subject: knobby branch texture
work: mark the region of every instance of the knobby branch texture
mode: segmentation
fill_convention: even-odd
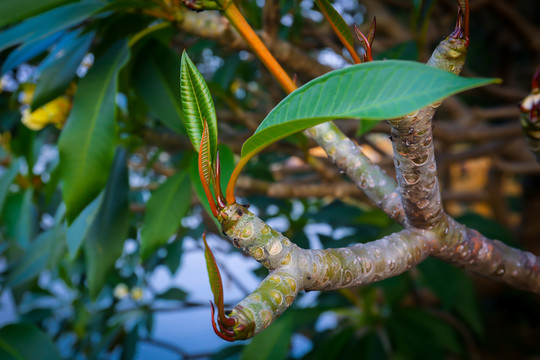
[[[226,215],[221,219],[223,234],[236,246],[268,268],[270,272],[257,289],[233,308],[229,316],[235,320],[234,330],[236,339],[245,339],[253,336],[267,327],[292,304],[299,291],[328,290],[364,285],[397,275],[411,268],[429,256],[433,256],[466,269],[521,289],[540,292],[540,258],[528,252],[512,248],[496,240],[490,240],[479,233],[460,224],[443,211],[433,144],[433,118],[439,102],[402,118],[390,120],[397,182],[378,166],[372,163],[357,144],[342,133],[336,125],[330,122],[306,130],[305,134],[315,140],[326,152],[328,156],[365,194],[371,201],[396,221],[404,225],[407,229],[372,242],[339,249],[317,250],[302,249],[239,204],[229,205],[221,211]],[[441,41],[428,62],[429,65],[459,74],[464,64],[467,46],[465,38],[453,35]],[[246,47],[238,35],[222,21],[213,32],[197,23],[184,20],[181,25],[185,30],[221,41],[224,33],[231,37],[233,46]],[[269,46],[278,59],[289,63],[288,52],[278,50],[285,45],[274,39]],[[313,64],[308,55],[305,61],[296,61],[297,64]],[[204,35],[201,31],[211,32]]]

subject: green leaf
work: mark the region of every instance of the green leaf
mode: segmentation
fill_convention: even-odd
[[[36,86],[32,103],[32,109],[36,109],[40,107],[59,96],[65,93],[76,74],[76,71],[89,49],[95,34],[91,32],[81,35],[79,31],[75,31],[67,34],[61,39],[55,47],[39,66],[39,79]]]
[[[73,221],[80,212],[99,194],[106,182],[112,161],[116,137],[115,119],[116,107],[117,77],[120,70],[126,63],[129,57],[129,49],[126,41],[119,41],[108,50],[93,66],[85,77],[80,81],[71,112],[59,139],[60,164],[63,183],[63,198],[67,208],[67,216],[68,222]]]
[[[21,259],[9,274],[7,278],[7,286],[12,287],[18,286],[32,279],[41,273],[43,270],[52,265],[50,260],[58,259],[58,254],[63,252],[65,248],[65,233],[62,226],[56,226],[38,235],[33,241],[30,246]]]
[[[161,246],[165,245],[181,224],[181,220],[186,214],[189,208],[191,192],[189,177],[187,172],[178,172],[172,176],[154,192],[147,203],[144,221],[141,232],[141,259],[146,259]]]
[[[291,316],[283,316],[263,332],[258,335],[247,345],[242,353],[241,360],[275,360],[286,359],[287,356],[292,335],[292,321]]]
[[[204,118],[208,124],[209,138],[212,162],[215,157],[217,146],[217,122],[214,104],[207,85],[204,79],[185,51],[181,59],[181,76],[180,81],[182,105],[184,116],[185,126],[191,141],[196,151],[199,150],[204,127],[203,122]]]
[[[0,52],[14,45],[24,42],[29,42],[46,37],[56,32],[78,24],[88,18],[105,5],[103,2],[87,1],[70,4],[56,8],[47,12],[31,18],[0,33]]]
[[[158,300],[159,299],[166,300],[170,300],[181,301],[186,299],[187,295],[187,293],[183,290],[179,288],[173,287],[162,293],[157,295]]]
[[[103,197],[101,193],[85,208],[67,229],[66,234],[66,240],[70,258],[71,260],[75,259],[79,249],[83,242],[96,216],[98,209]]]
[[[114,161],[109,179],[106,186],[104,196],[97,214],[85,240],[84,246],[87,270],[88,284],[91,298],[95,299],[105,284],[109,275],[113,271],[115,262],[122,253],[124,241],[127,237],[129,226],[129,187],[126,151],[118,148]]]
[[[12,184],[16,177],[19,171],[21,164],[20,160],[13,161],[8,169],[6,169],[0,178],[0,215],[4,207],[4,203],[8,194],[10,185]]]
[[[354,49],[354,38],[346,22],[336,10],[328,0],[316,0],[317,4],[332,27],[342,42],[347,44],[350,48]]]
[[[48,336],[36,327],[34,325],[22,323],[17,323],[4,326],[0,331],[0,358],[6,360],[39,360],[43,359],[54,360],[61,360],[59,354],[54,344]]]
[[[0,18],[0,27],[8,25],[12,23],[17,22],[53,8],[69,2],[73,2],[73,0],[42,0],[38,1],[32,0],[19,0],[15,1],[5,0],[0,0],[0,14],[3,14]]]
[[[27,61],[32,59],[46,50],[50,47],[63,35],[62,32],[58,32],[47,37],[22,44],[17,48],[9,53],[9,54],[2,65],[1,73],[5,73],[13,69],[23,63]]]
[[[36,210],[32,203],[33,193],[33,189],[30,188],[26,190],[12,195],[7,198],[5,209],[3,216],[4,217],[3,221],[7,226],[7,232],[10,237],[15,240],[22,249],[27,249],[30,243],[30,239],[32,239],[36,231],[36,225],[37,217]]]
[[[458,313],[474,331],[478,335],[483,335],[483,325],[473,285],[471,281],[463,271],[451,265],[435,259],[427,259],[423,262],[418,267],[421,272],[421,278],[442,302],[444,307]],[[440,281],[444,278],[444,282]]]
[[[154,113],[161,122],[172,130],[180,134],[185,134],[182,106],[179,99],[180,87],[178,80],[180,76],[180,59],[176,52],[156,41],[152,41],[149,46],[145,47],[141,52],[142,53],[137,60],[137,65],[133,75],[135,87],[152,113]]]
[[[214,296],[214,302],[218,308],[218,310],[222,307],[223,299],[223,286],[220,273],[217,264],[210,248],[207,243],[205,233],[202,237],[204,243],[205,249],[205,257],[208,275],[211,288],[212,292]]]
[[[424,64],[406,61],[390,60],[369,62],[330,72],[308,83],[292,93],[277,105],[262,122],[254,134],[242,146],[242,157],[252,156],[274,142],[291,134],[336,118],[372,120],[390,119],[403,116],[458,92],[496,82],[496,79],[474,79],[459,77],[446,71],[430,67]]]

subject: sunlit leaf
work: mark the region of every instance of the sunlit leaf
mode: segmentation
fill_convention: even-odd
[[[23,42],[29,42],[46,37],[56,32],[78,24],[92,15],[105,5],[105,3],[96,1],[83,1],[59,7],[24,21],[21,23],[11,27],[0,33],[0,51]]]
[[[129,184],[127,166],[127,158],[125,150],[118,148],[114,161],[109,179],[106,186],[104,196],[84,243],[88,283],[91,298],[95,299],[105,284],[109,275],[113,271],[115,263],[122,253],[123,245],[128,233],[129,225]]]
[[[67,34],[57,43],[55,47],[43,61],[38,68],[39,74],[39,79],[37,83],[32,104],[32,109],[38,108],[66,92],[71,82],[74,78],[77,70],[88,51],[94,37],[95,33],[91,32],[80,35],[80,31],[74,31]]]
[[[211,160],[215,159],[217,144],[217,122],[214,104],[207,85],[204,79],[189,57],[185,51],[181,59],[181,78],[180,82],[182,103],[185,124],[189,137],[194,147],[198,152],[203,132],[203,118],[208,123],[209,137],[209,141],[211,153]]]
[[[144,221],[141,232],[141,258],[144,260],[161,246],[165,245],[181,224],[181,220],[189,210],[191,193],[189,177],[187,172],[180,171],[168,178],[166,182],[153,192],[152,196],[147,203]]]
[[[51,339],[34,325],[21,323],[7,325],[0,329],[0,358],[7,360],[40,360],[44,359],[53,360],[59,360],[61,359],[57,349]]]
[[[387,61],[373,61],[330,72],[310,82],[292,93],[276,106],[263,121],[253,135],[242,146],[242,157],[251,156],[274,142],[291,134],[336,118],[372,120],[390,119],[405,115],[458,92],[496,82],[496,79],[474,79],[459,77],[448,72],[422,64],[408,61],[391,60]]]
[[[116,138],[116,127],[115,123],[117,80],[118,72],[126,63],[129,57],[129,49],[125,41],[119,41],[114,45],[100,58],[96,62],[85,77],[80,81],[71,112],[59,139],[60,163],[63,185],[63,199],[67,207],[67,218],[69,222],[73,221],[76,217],[101,191],[107,180],[112,161]]]

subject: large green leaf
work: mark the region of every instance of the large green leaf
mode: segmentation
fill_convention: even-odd
[[[4,205],[5,199],[8,194],[10,185],[11,185],[19,171],[21,164],[21,160],[14,160],[8,169],[6,169],[0,178],[0,213],[1,215]]]
[[[181,75],[180,82],[182,103],[185,125],[191,141],[196,151],[200,150],[199,149],[203,132],[203,118],[208,124],[209,138],[211,153],[211,160],[215,159],[217,144],[217,122],[214,104],[207,85],[204,79],[185,51],[181,59]]]
[[[43,359],[52,360],[61,360],[60,356],[54,344],[48,336],[36,327],[34,325],[22,323],[8,324],[0,330],[0,358],[6,360],[39,360]]]
[[[242,146],[242,157],[250,156],[276,141],[301,130],[337,118],[372,120],[391,119],[405,115],[458,92],[496,82],[496,79],[474,79],[459,77],[448,72],[415,62],[393,60],[369,62],[330,72],[308,83],[292,93],[276,106],[263,121],[253,135]]]
[[[29,42],[46,37],[56,32],[70,27],[76,25],[89,17],[106,4],[102,2],[92,1],[86,1],[70,4],[56,8],[47,12],[31,18],[0,33],[0,51],[22,42]]]
[[[9,53],[9,54],[2,65],[1,73],[5,73],[13,69],[23,63],[35,57],[43,52],[49,48],[62,36],[63,32],[57,32],[47,37],[28,42],[21,45],[17,48]]]
[[[129,225],[129,184],[127,166],[127,158],[125,150],[118,148],[114,161],[111,172],[100,207],[84,242],[84,246],[87,271],[88,284],[91,298],[95,299],[105,284],[110,273],[114,268],[115,261],[122,255],[123,245],[128,233]]]
[[[118,72],[126,63],[129,57],[129,49],[126,41],[118,41],[98,60],[79,84],[72,110],[59,140],[60,164],[63,183],[63,198],[67,208],[67,218],[69,222],[73,221],[80,212],[99,194],[106,182],[112,161],[116,137],[116,128],[115,123],[117,80]]]
[[[180,74],[180,59],[177,53],[166,47],[154,40],[150,45],[145,48],[137,60],[137,66],[134,67],[134,83],[135,87],[149,108],[151,112],[155,114],[159,120],[169,128],[180,134],[184,134],[182,105],[178,96],[180,93],[180,85],[178,81]]]
[[[243,350],[241,358],[243,360],[275,360],[286,359],[287,356],[292,335],[292,321],[291,316],[284,316],[278,320],[264,331],[255,337],[253,339]]]
[[[59,225],[42,233],[36,237],[22,258],[10,272],[7,278],[7,286],[11,287],[15,287],[37,276],[46,268],[51,265],[51,259],[58,259],[58,253],[63,253],[65,246],[65,232],[63,227]]]
[[[39,79],[36,85],[32,105],[32,109],[38,108],[59,96],[65,93],[76,74],[77,69],[88,51],[94,37],[94,31],[80,35],[79,30],[66,34],[39,66]]]
[[[191,191],[189,177],[187,172],[179,172],[172,176],[153,193],[151,198],[147,203],[144,221],[141,232],[141,258],[145,259],[161,246],[165,245],[169,239],[179,227],[181,220],[189,210]]]

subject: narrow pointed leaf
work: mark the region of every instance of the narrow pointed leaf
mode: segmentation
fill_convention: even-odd
[[[268,114],[256,131],[242,146],[242,157],[251,156],[274,142],[291,134],[336,118],[372,120],[390,119],[400,117],[461,91],[497,82],[499,80],[480,78],[475,79],[459,77],[448,72],[415,62],[394,60],[365,63],[334,71],[317,78],[290,94]]]
[[[209,142],[212,161],[215,157],[217,146],[217,122],[214,104],[207,85],[204,79],[185,51],[181,59],[181,76],[180,81],[182,104],[186,129],[194,147],[198,152],[201,141],[204,126],[203,119],[207,121],[209,134]]]
[[[56,32],[78,24],[92,15],[105,5],[105,3],[96,1],[85,1],[83,2],[78,2],[59,7],[24,21],[21,23],[11,27],[0,33],[0,51],[23,42],[29,42],[46,37]]]
[[[141,258],[144,260],[161,246],[165,245],[169,239],[179,227],[182,219],[189,209],[191,191],[189,177],[186,172],[181,171],[172,176],[156,190],[153,193],[150,199],[147,203],[144,221],[141,232]]]
[[[25,43],[21,45],[17,48],[9,53],[8,57],[7,57],[2,65],[1,73],[5,73],[15,68],[21,64],[30,60],[45,51],[49,48],[62,36],[62,32],[58,32],[47,37],[33,41]]]
[[[105,284],[114,267],[116,261],[122,253],[124,242],[127,236],[129,228],[129,186],[127,166],[127,156],[125,150],[119,149],[116,154],[104,195],[95,218],[84,242],[84,246],[88,284],[91,298],[95,299]]]
[[[112,162],[116,138],[116,127],[115,120],[116,106],[117,78],[120,70],[126,63],[129,57],[129,49],[126,41],[118,41],[100,58],[96,62],[85,77],[80,81],[71,112],[59,141],[61,175],[63,182],[63,198],[67,208],[67,218],[69,222],[73,221],[80,212],[100,193],[107,181],[108,175]]]
[[[376,30],[376,19],[374,16],[372,23],[371,23],[367,38],[370,45],[370,47],[373,43],[374,38]]]
[[[357,54],[354,48],[354,39],[352,34],[346,22],[336,10],[328,0],[316,0],[317,5],[325,17],[340,40],[347,49],[355,61],[356,64],[360,62]]]
[[[204,121],[203,135],[201,141],[200,149],[199,152],[200,162],[204,179],[209,186],[212,184],[213,179],[211,174],[212,168],[212,164],[210,159],[210,155],[209,136],[208,127],[206,121]]]
[[[95,33],[91,32],[81,35],[79,30],[67,34],[59,41],[55,47],[43,61],[38,68],[39,74],[39,79],[36,86],[32,103],[32,109],[36,109],[44,105],[59,96],[64,94],[75,77],[76,72],[84,57],[87,53],[94,38]]]
[[[207,243],[205,234],[203,234],[203,240],[205,248],[205,257],[209,279],[212,292],[214,296],[214,303],[217,305],[218,309],[222,308],[223,296],[223,288],[221,276],[219,270],[212,252]]]

